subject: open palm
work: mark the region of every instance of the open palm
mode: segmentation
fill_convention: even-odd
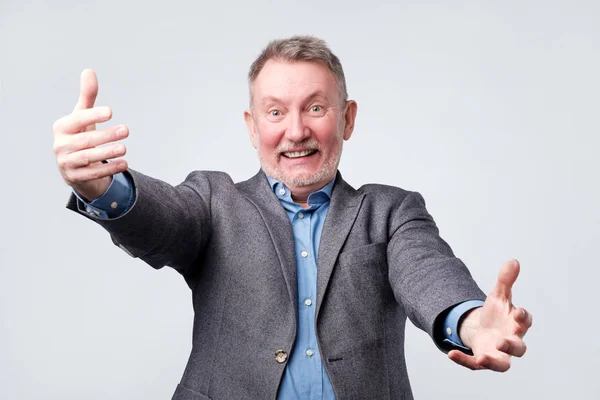
[[[456,350],[451,351],[448,355],[451,360],[470,369],[488,369],[503,372],[509,369],[512,356],[519,357],[523,356],[527,350],[523,338],[532,324],[532,315],[522,308],[514,306],[512,302],[512,287],[518,276],[520,268],[518,261],[513,260],[504,264],[500,271],[496,285],[481,308],[476,309],[467,315],[461,325],[459,332],[461,339],[474,352],[471,356]]]

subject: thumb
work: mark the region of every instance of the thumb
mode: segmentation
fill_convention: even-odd
[[[81,74],[80,81],[80,93],[79,98],[74,110],[79,110],[91,108],[93,107],[98,93],[98,82],[96,74],[93,70],[89,69],[84,69]]]
[[[492,292],[492,294],[505,299],[511,300],[512,295],[512,287],[516,280],[519,274],[520,268],[520,263],[516,260],[512,260],[505,263],[501,268],[499,273],[497,282]]]

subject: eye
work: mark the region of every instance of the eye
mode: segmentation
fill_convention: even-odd
[[[282,114],[280,110],[273,110],[269,112],[270,115],[274,117],[278,117]]]
[[[321,112],[323,108],[323,107],[319,105],[315,105],[311,107],[311,111],[314,112]]]

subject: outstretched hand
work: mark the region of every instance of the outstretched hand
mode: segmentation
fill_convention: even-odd
[[[518,277],[520,266],[518,261],[512,260],[504,264],[500,271],[496,285],[487,298],[483,306],[472,311],[464,318],[459,329],[459,335],[464,344],[472,349],[473,357],[454,349],[447,354],[452,361],[471,369],[488,369],[501,372],[507,371],[510,367],[512,356],[519,357],[524,355],[527,348],[524,342],[523,338],[532,324],[532,315],[523,308],[514,306],[512,302],[512,287]]]
[[[94,71],[87,69],[82,72],[79,99],[72,113],[57,120],[53,125],[54,141],[53,148],[61,175],[66,183],[87,199],[91,201],[103,194],[110,185],[112,175],[122,172],[127,169],[127,162],[122,159],[117,159],[126,153],[126,145],[117,142],[128,137],[129,133],[127,126],[115,126],[100,130],[96,130],[96,124],[109,121],[112,117],[112,110],[108,107],[94,107],[98,91],[98,81]],[[115,160],[105,164],[106,160]]]

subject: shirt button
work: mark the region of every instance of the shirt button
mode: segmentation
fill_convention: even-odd
[[[304,304],[307,306],[311,306],[312,302],[310,299],[305,299]]]
[[[279,193],[281,196],[285,195],[286,191],[285,193],[285,189],[281,188],[279,191]]]
[[[450,335],[452,334],[452,331],[450,327],[447,327],[446,330],[447,334]]]
[[[301,254],[302,257],[304,258],[308,257],[308,252],[306,251],[302,251]]]
[[[307,349],[306,351],[306,355],[310,357],[314,354],[313,350],[311,349]]]
[[[301,219],[303,219],[304,218],[304,214],[301,212],[298,213],[298,218]]]
[[[112,209],[116,209],[118,205],[119,204],[115,201],[116,202],[112,202],[110,205],[110,206]]]

